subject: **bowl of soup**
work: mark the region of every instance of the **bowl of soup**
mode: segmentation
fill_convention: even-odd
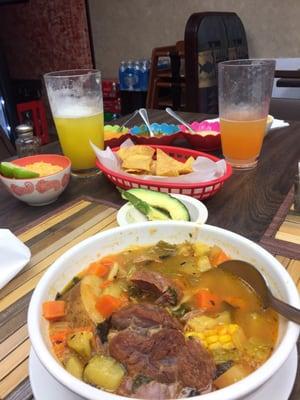
[[[198,400],[226,400],[245,399],[268,381],[287,359],[294,347],[299,333],[299,327],[281,317],[271,309],[263,309],[258,295],[236,276],[224,272],[217,267],[227,258],[240,259],[254,264],[264,275],[275,296],[299,308],[299,296],[291,277],[274,257],[258,245],[237,234],[213,226],[179,222],[147,222],[113,229],[100,233],[78,244],[57,259],[40,280],[31,299],[28,316],[29,334],[33,348],[42,364],[59,382],[72,391],[89,400],[130,398],[169,399],[193,397]]]

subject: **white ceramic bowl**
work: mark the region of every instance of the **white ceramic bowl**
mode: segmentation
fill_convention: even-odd
[[[171,194],[171,196],[176,198],[185,204],[189,212],[191,218],[191,222],[195,222],[200,224],[204,224],[207,220],[208,216],[208,211],[205,205],[200,201],[190,196],[183,195],[179,194]],[[123,226],[134,223],[148,222],[147,217],[140,212],[130,203],[125,203],[119,210],[117,214],[117,221],[119,226]],[[173,220],[169,222],[174,222]]]
[[[62,170],[53,174],[43,177],[28,179],[20,179],[8,178],[0,175],[0,178],[2,182],[7,189],[13,196],[29,205],[36,206],[40,206],[49,204],[55,201],[58,197],[65,189],[68,184],[70,179],[71,161],[66,157],[62,155],[52,154],[41,154],[20,158],[12,161],[12,163],[22,167],[35,162],[43,162],[61,166]]]
[[[138,245],[154,244],[161,239],[175,243],[180,243],[186,240],[192,241],[196,240],[221,246],[234,258],[238,258],[253,263],[266,277],[275,295],[294,306],[299,307],[299,298],[297,289],[288,273],[274,257],[258,245],[234,233],[213,226],[179,222],[149,222],[116,228],[102,232],[76,245],[60,257],[48,270],[39,282],[32,296],[28,313],[28,325],[30,338],[34,350],[41,362],[56,380],[72,391],[89,400],[122,400],[120,396],[103,391],[89,385],[75,378],[64,369],[51,353],[48,335],[48,324],[41,316],[42,303],[47,300],[53,299],[57,291],[61,290],[69,280],[91,262],[100,257],[110,253],[121,251],[128,246],[133,244]],[[245,399],[247,395],[254,392],[272,377],[275,372],[283,365],[291,352],[298,338],[299,328],[296,324],[280,319],[279,339],[272,356],[257,370],[244,379],[224,389],[199,396],[195,396],[194,400],[228,400]]]

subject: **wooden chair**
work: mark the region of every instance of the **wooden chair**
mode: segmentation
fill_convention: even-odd
[[[183,108],[182,99],[183,98],[182,93],[185,87],[185,81],[183,76],[181,76],[182,67],[182,60],[184,57],[184,42],[180,41],[174,45],[154,48],[152,52],[149,85],[146,104],[147,108],[162,109],[169,106],[177,110]],[[159,69],[158,64],[160,57],[170,57],[170,68],[164,69]]]
[[[187,22],[185,30],[185,70],[186,92],[186,111],[206,113],[218,113],[218,95],[217,72],[217,65],[220,61],[224,61],[232,59],[243,59],[248,58],[248,51],[246,35],[243,25],[237,14],[224,12],[205,12],[192,14]]]

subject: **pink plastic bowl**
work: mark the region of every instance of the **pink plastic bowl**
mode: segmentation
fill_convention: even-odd
[[[207,151],[213,151],[217,150],[221,148],[220,129],[220,125],[219,121],[212,122],[207,120],[203,121],[195,121],[190,124],[191,127],[195,133],[191,133],[184,125],[179,125],[180,129],[184,134],[186,138],[191,145],[198,150]]]

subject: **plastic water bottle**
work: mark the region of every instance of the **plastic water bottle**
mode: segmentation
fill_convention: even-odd
[[[143,60],[141,67],[141,75],[140,73],[141,79],[140,90],[145,91],[147,91],[148,87],[149,77],[149,65],[147,60]]]
[[[124,61],[121,61],[119,69],[119,74],[120,90],[125,90],[125,76],[127,65],[128,64]]]
[[[132,60],[129,60],[127,64],[127,67],[125,71],[125,77],[124,81],[125,85],[125,90],[133,91],[136,78],[135,76],[134,65]]]
[[[136,60],[134,64],[134,71],[135,77],[134,90],[137,91],[141,91],[141,81],[142,75],[141,64],[139,60]]]

